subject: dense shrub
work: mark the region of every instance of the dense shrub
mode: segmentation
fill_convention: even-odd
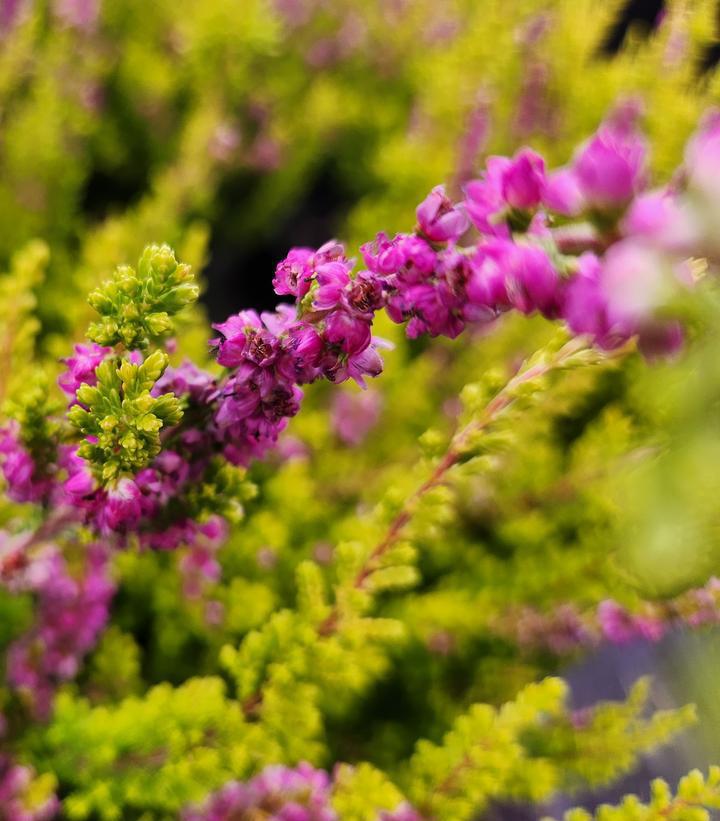
[[[579,2],[313,2],[27,2],[0,4],[0,222],[0,397],[4,414],[0,431],[0,635],[4,673],[0,696],[0,818],[470,819],[504,802],[542,803],[616,780],[694,721],[693,707],[660,709],[649,682],[640,678],[625,699],[577,709],[561,675],[567,662],[605,643],[656,642],[675,629],[708,629],[719,621],[716,449],[720,120],[710,111],[716,80],[695,81],[697,59],[712,37],[713,3],[671,3],[649,40],[630,34],[612,62],[598,55],[602,38],[620,5]],[[718,773],[683,778],[675,793],[657,781],[646,804],[633,797],[597,811],[598,819],[706,818],[720,803]],[[261,261],[280,244],[276,271],[238,267],[229,283],[222,266]],[[312,221],[322,184],[331,187],[331,213]],[[207,258],[213,329],[199,300]],[[271,286],[283,304],[266,312]]]

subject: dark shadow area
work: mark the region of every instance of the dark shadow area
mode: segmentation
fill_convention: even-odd
[[[658,24],[661,15],[665,7],[664,0],[628,0],[614,24],[609,28],[598,49],[599,53],[606,56],[611,56],[619,52],[622,47],[631,28],[635,27],[641,31],[644,36],[648,36]]]
[[[212,321],[219,321],[240,310],[251,307],[257,310],[272,310],[281,300],[272,289],[272,277],[277,263],[284,258],[290,248],[296,246],[318,247],[335,236],[357,198],[357,192],[349,190],[335,168],[333,161],[329,158],[317,171],[312,182],[298,200],[274,222],[271,232],[254,237],[238,236],[231,219],[219,219],[213,222],[209,254],[209,263],[204,272],[208,288],[202,298]],[[226,180],[220,192],[218,214],[233,214],[248,198],[247,179]]]

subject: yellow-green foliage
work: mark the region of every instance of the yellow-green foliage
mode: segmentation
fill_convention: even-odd
[[[602,704],[595,707],[587,722],[574,722],[566,704],[567,689],[561,679],[548,679],[525,688],[515,699],[496,710],[488,705],[474,705],[467,714],[460,717],[439,746],[421,741],[409,763],[409,795],[426,816],[442,818],[467,818],[497,796],[540,802],[558,791],[576,789],[581,785],[607,783],[620,772],[630,769],[638,752],[655,747],[691,719],[692,713],[656,713],[648,723],[640,717],[647,695],[646,683],[638,681],[626,704]]]
[[[63,805],[68,818],[100,817],[106,819],[123,818],[123,813],[142,808],[163,815],[203,796],[207,791],[246,770],[255,753],[249,748],[240,706],[226,697],[222,680],[208,677],[190,680],[177,689],[162,684],[148,691],[142,698],[129,697],[114,707],[91,707],[85,701],[62,697],[57,700],[55,718],[46,735],[42,757],[63,782],[74,786]]]
[[[680,780],[675,796],[665,781],[659,779],[653,780],[651,799],[649,803],[643,803],[635,796],[627,796],[619,806],[601,805],[593,815],[582,809],[575,809],[566,813],[564,817],[565,821],[590,821],[594,818],[598,821],[653,821],[660,818],[672,821],[709,821],[713,816],[710,811],[720,809],[720,768],[711,766],[707,778],[698,770],[693,771]]]
[[[471,819],[499,800],[536,802],[613,780],[692,721],[689,708],[647,713],[647,684],[637,684],[627,700],[574,713],[557,655],[517,640],[517,615],[524,607],[547,617],[569,602],[583,615],[610,596],[633,610],[705,580],[719,568],[717,449],[718,295],[704,282],[687,314],[690,336],[686,359],[650,366],[630,349],[614,359],[569,346],[566,335],[539,318],[509,317],[459,340],[407,341],[401,329],[381,319],[376,333],[395,344],[384,355],[386,372],[368,388],[379,399],[379,421],[359,447],[344,442],[332,420],[337,393],[358,397],[355,386],[313,385],[287,432],[299,455],[239,469],[215,461],[182,501],[188,511],[221,512],[233,525],[219,556],[222,576],[195,599],[183,594],[182,553],[125,551],[112,559],[118,588],[108,628],[74,683],[62,686],[50,723],[33,725],[8,687],[0,687],[0,707],[11,719],[5,746],[18,761],[36,767],[39,801],[57,784],[65,818],[167,819],[230,779],[249,779],[268,764],[309,762],[337,770],[332,802],[341,819],[368,821],[409,799],[428,819]],[[481,165],[482,155],[530,143],[560,165],[620,97],[638,93],[644,101],[655,172],[664,179],[680,159],[682,143],[719,90],[714,75],[701,85],[692,74],[699,52],[712,38],[713,3],[674,1],[660,30],[646,41],[634,33],[617,58],[598,58],[597,46],[620,3],[590,0],[412,1],[396,14],[385,0],[320,4],[295,28],[265,0],[104,0],[95,34],[58,25],[49,3],[35,2],[0,44],[0,402],[22,425],[32,454],[46,447],[62,399],[54,384],[60,364],[91,318],[84,292],[105,318],[92,331],[100,343],[147,347],[170,330],[170,315],[196,295],[181,267],[161,247],[156,293],[125,299],[139,281],[127,267],[150,242],[167,242],[202,276],[210,233],[222,229],[249,247],[278,239],[278,230],[326,169],[351,202],[332,223],[347,240],[367,241],[379,230],[410,229],[418,200],[439,181],[455,188]],[[73,414],[86,433],[111,428],[90,453],[105,479],[146,463],[160,444],[162,421],[179,418],[179,404],[154,410],[148,392],[166,363],[151,353],[152,362],[100,376],[138,388],[131,419],[111,414],[91,388]],[[658,785],[648,808],[629,797],[618,809],[599,809],[597,819],[706,818],[702,806],[717,807],[717,772],[704,783],[691,774],[674,798]],[[174,317],[177,348],[171,360],[207,360],[210,331],[201,308]],[[31,623],[33,600],[0,590],[0,645],[3,650]],[[13,534],[35,524],[36,512],[0,499],[0,523]],[[314,48],[352,29],[360,39],[326,64],[312,57]],[[487,117],[487,137],[468,159],[467,138],[471,117]],[[527,95],[538,97],[546,116],[525,127],[517,113]],[[272,271],[242,270],[236,278],[271,277]],[[60,533],[61,546],[72,558],[75,543]],[[576,809],[567,821],[592,817]]]

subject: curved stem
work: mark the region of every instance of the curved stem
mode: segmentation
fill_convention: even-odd
[[[428,478],[408,497],[400,510],[390,523],[384,535],[371,551],[352,583],[355,589],[362,590],[367,580],[377,568],[377,561],[397,543],[414,514],[419,501],[431,490],[443,483],[449,470],[460,460],[469,438],[489,427],[513,402],[518,387],[565,365],[573,356],[589,347],[588,338],[576,337],[560,349],[553,358],[517,372],[489,402],[480,414],[454,435],[447,451]],[[341,614],[337,601],[329,614],[316,628],[319,637],[324,638],[336,634],[341,624]],[[262,704],[262,692],[258,690],[243,701],[243,710],[247,716],[255,716]]]
[[[454,436],[447,451],[429,478],[418,487],[405,502],[399,512],[390,524],[383,538],[373,549],[353,582],[355,589],[362,589],[367,578],[374,572],[376,563],[399,539],[404,529],[411,519],[418,502],[428,492],[443,483],[448,472],[459,460],[469,437],[489,427],[513,401],[515,390],[521,385],[543,376],[554,369],[562,366],[569,358],[587,347],[587,340],[578,337],[565,345],[554,359],[532,366],[526,370],[517,372],[489,403],[481,414],[470,422]],[[317,629],[320,636],[329,636],[337,630],[341,618],[337,604]]]

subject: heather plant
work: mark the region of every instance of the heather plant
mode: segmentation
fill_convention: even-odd
[[[5,266],[23,244],[41,236],[51,247],[43,299],[36,310],[43,322],[41,342],[54,356],[63,356],[64,334],[79,337],[88,318],[82,309],[84,296],[122,260],[137,259],[145,246],[162,238],[199,271],[205,261],[208,224],[219,241],[249,251],[273,240],[284,243],[321,177],[329,175],[343,197],[329,228],[359,243],[380,230],[402,230],[402,216],[440,179],[455,187],[470,178],[479,152],[511,154],[529,140],[557,165],[593,130],[620,93],[640,93],[648,104],[647,127],[654,144],[652,163],[665,176],[676,164],[684,142],[702,112],[716,96],[716,79],[694,83],[696,66],[714,34],[713,2],[670,1],[655,33],[645,43],[633,36],[612,62],[597,56],[603,34],[622,4],[617,0],[598,6],[591,0],[515,0],[503,5],[455,0],[439,5],[430,0],[327,3],[213,0],[203,3],[110,1],[6,0],[0,19],[0,105],[4,114],[4,136],[0,151],[0,221],[14,226],[0,241],[0,260]]]
[[[653,415],[651,375],[661,390],[713,350],[716,185],[720,132],[715,114],[702,122],[670,187],[652,189],[636,105],[623,104],[555,171],[529,147],[510,157],[492,157],[458,202],[439,185],[417,207],[415,229],[362,244],[360,265],[334,240],[316,249],[295,248],[277,265],[273,288],[289,300],[273,312],[242,311],[215,325],[213,359],[204,369],[182,357],[182,329],[198,292],[190,269],[166,246],[148,246],[134,269],[124,264],[88,297],[98,317],[56,371],[11,388],[0,448],[9,501],[2,544],[3,611],[7,645],[4,705],[9,817],[150,817],[225,818],[262,813],[279,818],[471,818],[499,799],[534,802],[612,780],[693,720],[691,709],[646,711],[649,684],[641,680],[626,700],[575,711],[557,671],[563,656],[602,641],[657,640],[678,621],[694,629],[718,620],[712,537],[697,523],[707,561],[665,578],[661,598],[648,598],[648,574],[608,548],[623,532],[635,535],[635,556],[648,544],[642,528],[628,524],[607,488],[662,483],[668,460],[687,458],[681,431],[692,392],[683,391]],[[9,300],[18,305],[8,343],[9,358],[33,349],[33,288],[48,256],[34,245],[18,259]],[[389,689],[404,709],[385,718],[372,707]],[[672,800],[656,787],[653,800],[681,811],[694,775]],[[372,391],[388,379],[371,405],[342,382]],[[712,777],[694,803],[713,807]],[[347,422],[353,402],[364,424]],[[636,378],[647,390],[638,398],[629,384]],[[628,798],[619,817],[640,807]],[[410,346],[392,328],[404,327]]]
[[[716,432],[720,123],[707,108],[715,83],[689,91],[694,56],[711,35],[712,4],[671,4],[649,43],[632,42],[614,63],[591,59],[613,3],[588,27],[588,3],[438,4],[278,4],[210,2],[201,4],[9,3],[2,7],[1,93],[10,128],[0,148],[7,270],[0,280],[0,469],[5,497],[0,505],[0,818],[471,819],[516,802],[535,806],[614,782],[695,721],[693,706],[668,707],[641,678],[624,699],[580,708],[563,677],[566,663],[606,643],[656,642],[677,630],[706,631],[719,621]],[[267,278],[282,301],[275,311],[244,309],[207,328],[198,300],[207,226],[225,206],[224,179],[246,175],[235,227],[243,242],[277,222],[310,183],[319,152],[329,153],[360,199],[343,232],[352,240],[291,249]],[[645,802],[632,796],[595,812],[601,818],[706,818],[719,804],[713,767],[705,780],[696,770],[672,789],[656,781]],[[123,211],[99,215],[81,198],[129,167],[135,200]],[[33,122],[40,136],[31,153],[26,135]]]

